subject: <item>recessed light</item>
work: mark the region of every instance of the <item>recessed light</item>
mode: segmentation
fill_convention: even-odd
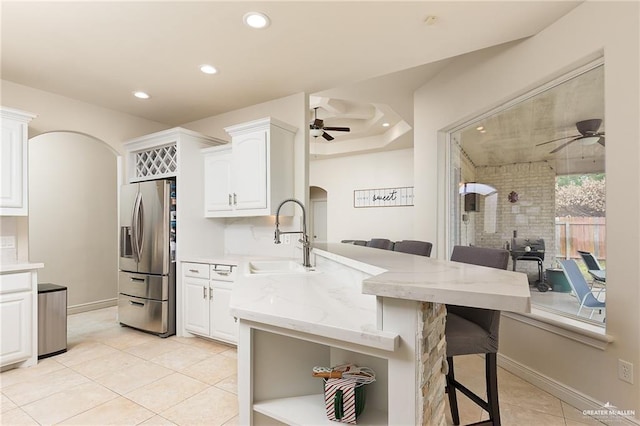
[[[391,125],[387,122],[386,122],[381,125],[384,127],[388,127]]]
[[[270,20],[268,16],[262,13],[258,12],[249,12],[243,16],[243,20],[245,24],[252,28],[259,29],[264,29],[270,25]]]
[[[476,130],[480,131],[484,130],[484,127],[483,126],[479,126],[475,128],[477,129]]]
[[[206,64],[204,64],[200,66],[200,69],[203,73],[208,74],[215,74],[218,72],[216,68],[214,66]]]
[[[149,99],[150,97],[150,95],[145,92],[141,91],[134,91],[133,94],[136,98],[143,99]]]

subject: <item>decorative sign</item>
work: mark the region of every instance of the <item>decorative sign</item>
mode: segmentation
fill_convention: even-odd
[[[366,190],[354,190],[354,208],[377,207],[386,207],[409,206],[413,206],[414,194],[414,187],[399,187],[397,188],[365,189]]]

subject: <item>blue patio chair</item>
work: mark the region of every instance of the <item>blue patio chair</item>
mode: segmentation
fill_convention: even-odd
[[[602,269],[596,257],[592,253],[578,250],[577,252],[579,253],[586,265],[589,271],[598,271],[602,270]],[[605,282],[606,280],[596,274],[589,272],[595,280],[601,282]]]
[[[580,305],[577,314],[579,316],[583,306],[592,309],[591,314],[588,318],[592,318],[595,310],[601,310],[605,309],[605,302],[598,299],[603,290],[601,288],[595,296],[584,277],[577,264],[574,260],[570,259],[568,260],[561,260],[560,262],[566,278],[576,296],[580,302]]]

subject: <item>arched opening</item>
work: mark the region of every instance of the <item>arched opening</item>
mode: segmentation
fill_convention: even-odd
[[[315,186],[310,186],[310,226],[311,232],[310,234],[312,243],[315,242],[320,243],[327,242],[327,192],[325,189]]]
[[[116,305],[118,282],[117,278],[118,168],[118,154],[106,143],[92,136],[75,132],[59,131],[39,135],[29,140],[29,244],[30,258],[45,263],[45,268],[38,272],[40,282],[48,282],[67,286],[69,313],[73,313]]]

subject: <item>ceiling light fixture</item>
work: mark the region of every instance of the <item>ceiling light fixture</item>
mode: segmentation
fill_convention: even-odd
[[[479,126],[475,128],[477,129],[476,130],[480,131],[484,130],[484,127],[483,126]]]
[[[149,99],[150,97],[150,95],[145,92],[141,91],[134,91],[133,94],[136,98],[143,99]]]
[[[384,127],[389,127],[390,125],[390,123],[386,122],[385,122],[381,125]]]
[[[590,136],[579,138],[578,141],[583,145],[591,145],[599,142],[599,141],[601,137],[599,135],[597,136]]]
[[[315,138],[322,136],[323,132],[323,130],[321,129],[310,129],[310,135]]]
[[[213,75],[211,74],[216,74],[218,71],[214,66],[206,64],[204,64],[200,66],[200,69],[202,73]]]
[[[243,16],[243,22],[248,26],[255,29],[264,29],[270,25],[270,20],[268,16],[262,13],[258,12],[249,12]]]

